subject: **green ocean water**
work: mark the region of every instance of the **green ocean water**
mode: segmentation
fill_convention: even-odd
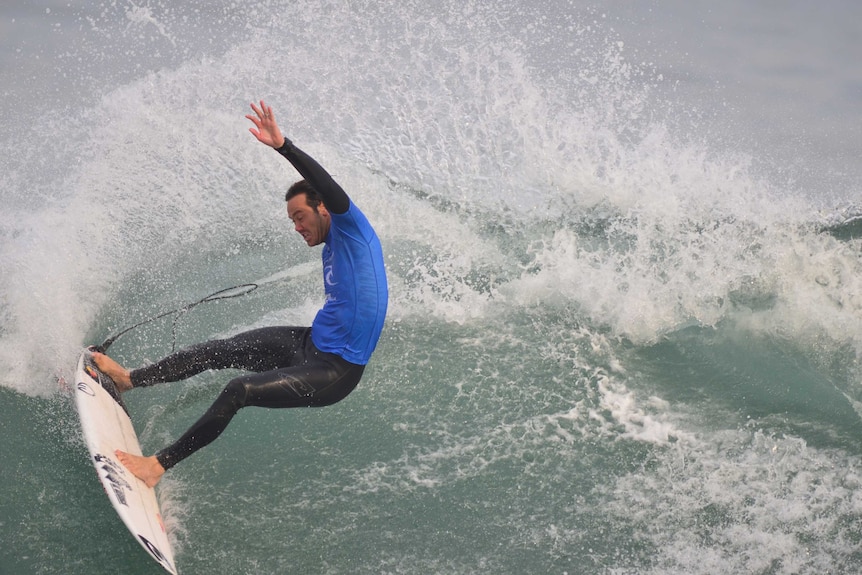
[[[634,51],[612,8],[573,4],[374,4],[265,2],[252,6],[185,4],[53,8],[31,17],[62,21],[58,34],[88,40],[59,58],[71,91],[96,83],[95,95],[51,107],[7,145],[0,182],[6,206],[0,218],[0,447],[0,574],[159,573],[113,512],[88,461],[71,395],[57,382],[70,381],[79,350],[148,318],[236,284],[255,282],[258,290],[142,326],[119,338],[110,352],[129,367],[144,364],[180,346],[264,325],[307,325],[323,301],[319,253],[300,242],[284,212],[283,191],[296,177],[285,161],[253,140],[243,118],[249,102],[264,98],[273,105],[285,133],[327,167],[369,217],[381,237],[390,281],[390,311],[380,344],[358,389],[339,404],[315,410],[242,410],[221,438],[166,474],[158,490],[180,573],[270,574],[575,574],[856,573],[862,564],[859,359],[862,346],[862,264],[853,172],[798,173],[774,161],[786,152],[778,141],[723,125],[721,91],[700,91],[707,77],[679,75]],[[232,374],[226,371],[125,394],[144,452],[156,451],[180,435],[206,409]],[[752,54],[759,54],[761,34],[744,37]],[[45,133],[63,144],[45,154]],[[693,26],[699,15],[670,10]]]

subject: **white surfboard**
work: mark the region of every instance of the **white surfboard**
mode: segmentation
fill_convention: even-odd
[[[84,437],[100,480],[111,503],[126,526],[146,551],[168,572],[176,575],[173,554],[162,518],[154,489],[148,487],[124,467],[114,454],[116,449],[141,456],[140,445],[125,406],[113,381],[97,369],[89,350],[85,350],[80,357],[76,374],[76,402]]]

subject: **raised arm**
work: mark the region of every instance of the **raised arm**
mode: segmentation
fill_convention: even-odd
[[[272,108],[268,106],[261,99],[259,108],[252,102],[251,107],[256,114],[245,116],[256,125],[249,130],[260,142],[274,148],[282,155],[287,158],[304,179],[317,191],[328,211],[335,214],[341,214],[348,211],[350,203],[349,198],[342,188],[332,178],[329,173],[312,158],[294,145],[291,141],[283,136],[277,124]]]

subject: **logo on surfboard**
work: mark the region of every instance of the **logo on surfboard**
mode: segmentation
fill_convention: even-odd
[[[152,555],[155,560],[164,565],[172,572],[176,571],[166,556],[150,541],[144,536],[138,533],[138,536],[147,551]]]
[[[100,464],[100,468],[104,473],[104,478],[110,486],[114,494],[117,501],[124,506],[128,507],[126,491],[132,491],[132,485],[121,476],[125,475],[125,471],[111,459],[100,454],[96,454],[93,459]]]
[[[95,393],[89,385],[84,382],[78,382],[77,387],[78,390],[90,396],[95,396]]]

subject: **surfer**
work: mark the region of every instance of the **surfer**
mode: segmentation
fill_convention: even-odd
[[[346,397],[358,384],[380,336],[387,308],[388,290],[380,241],[369,222],[344,191],[318,163],[283,136],[271,108],[261,100],[259,107],[251,103],[253,113],[246,116],[254,125],[249,131],[262,143],[272,147],[288,160],[303,178],[291,186],[286,194],[287,212],[295,228],[309,247],[324,244],[322,255],[325,301],[310,327],[273,326],[248,331],[229,338],[204,342],[178,351],[153,364],[129,371],[105,354],[93,353],[98,368],[112,378],[121,391],[185,379],[207,370],[236,368],[251,372],[232,379],[204,415],[176,442],[151,456],[140,456],[118,451],[117,456],[130,471],[151,487],[156,485],[166,471],[220,436],[239,409],[248,406],[275,408],[328,406]]]

